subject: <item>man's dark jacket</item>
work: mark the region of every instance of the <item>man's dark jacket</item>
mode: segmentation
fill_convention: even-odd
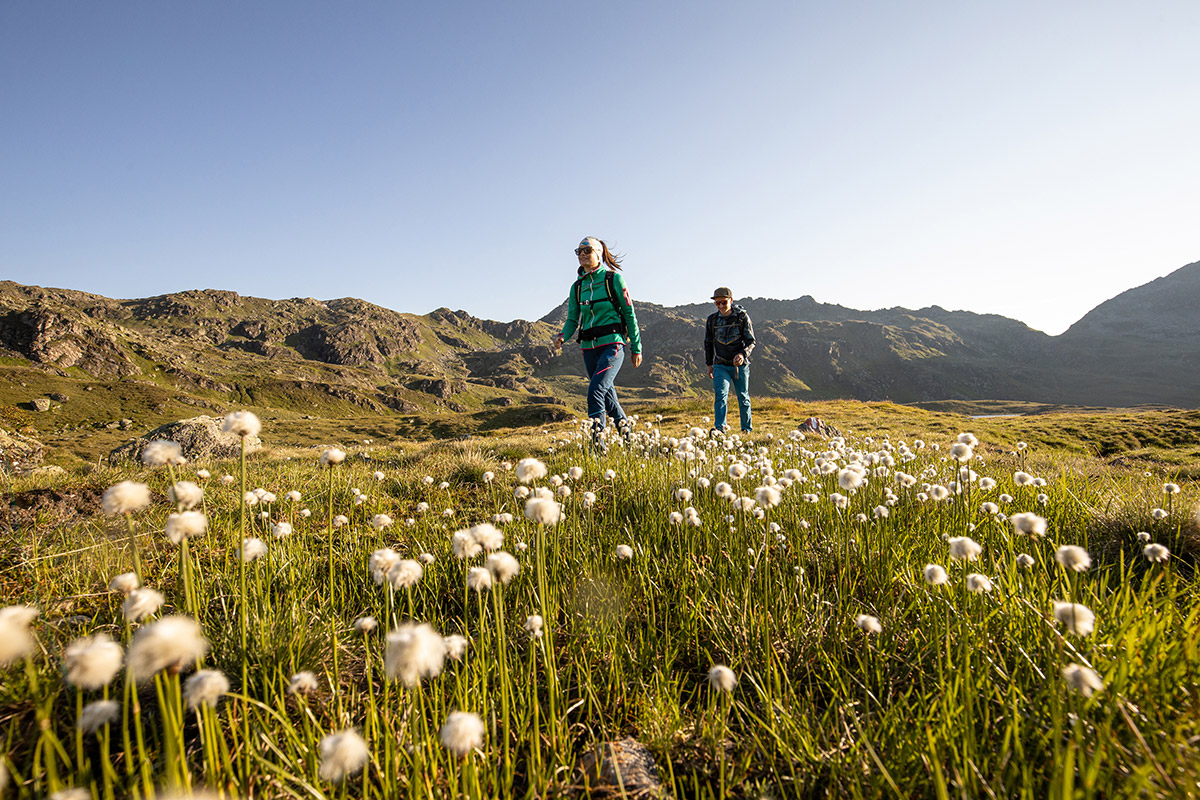
[[[707,318],[704,347],[707,366],[717,365],[733,365],[735,356],[739,354],[743,355],[745,362],[749,364],[750,354],[755,344],[755,339],[751,320],[743,307],[734,303],[728,316],[723,316],[717,311]]]

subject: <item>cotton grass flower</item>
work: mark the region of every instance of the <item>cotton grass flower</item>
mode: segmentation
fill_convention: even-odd
[[[173,484],[168,491],[168,499],[181,510],[193,509],[203,501],[204,491],[201,487],[191,481],[180,481]]]
[[[186,539],[202,535],[207,531],[207,519],[203,513],[198,511],[185,511],[169,514],[165,524],[165,533],[170,541],[174,544],[179,544]]]
[[[540,615],[535,614],[527,617],[524,628],[531,638],[541,638],[543,634],[544,618]]]
[[[446,656],[455,661],[461,661],[465,654],[468,644],[466,637],[456,634],[444,637],[443,641],[446,649]]]
[[[260,433],[262,424],[258,417],[250,411],[237,411],[229,414],[224,418],[222,427],[223,431],[231,433],[241,437],[256,436]]]
[[[1014,484],[1018,486],[1028,486],[1033,484],[1035,479],[1032,475],[1023,471],[1018,471],[1014,473],[1013,478]]]
[[[866,614],[858,614],[855,619],[855,625],[862,631],[868,634],[879,634],[883,631],[880,621],[877,617]]]
[[[1066,569],[1082,573],[1091,567],[1091,557],[1084,548],[1074,545],[1065,545],[1058,548],[1055,555],[1056,562]]]
[[[1103,681],[1095,671],[1085,666],[1077,664],[1071,664],[1061,669],[1061,674],[1065,683],[1073,690],[1082,694],[1085,698],[1090,697],[1096,692],[1101,691],[1104,687]]]
[[[370,523],[372,528],[377,532],[385,529],[393,524],[392,518],[386,514],[381,513],[373,515]]]
[[[214,670],[199,670],[187,679],[182,690],[189,709],[196,709],[203,705],[211,708],[215,707],[221,696],[229,692],[230,686],[229,680],[221,672]]]
[[[473,567],[468,570],[467,577],[467,584],[468,588],[477,592],[481,592],[492,588],[492,574],[487,568],[481,567]]]
[[[310,671],[301,671],[291,676],[289,682],[287,694],[292,695],[313,693],[317,691],[319,687],[318,679],[314,673]]]
[[[1031,569],[1036,563],[1036,561],[1032,555],[1025,553],[1021,553],[1016,558],[1016,562],[1018,566],[1024,569]]]
[[[483,549],[491,551],[498,550],[503,546],[504,538],[504,533],[490,523],[481,523],[470,528],[469,533],[474,539]]]
[[[293,527],[289,522],[281,521],[272,525],[272,533],[276,539],[282,539],[292,535],[294,531]]]
[[[923,575],[924,579],[928,585],[935,586],[943,585],[947,583],[949,579],[946,570],[941,566],[937,564],[928,564],[923,569]]]
[[[86,788],[80,787],[72,787],[53,792],[49,795],[48,800],[90,800],[91,794]]]
[[[971,573],[966,576],[965,584],[968,591],[978,594],[989,593],[993,590],[993,583],[987,576],[977,573]]]
[[[1047,521],[1042,517],[1031,512],[1022,512],[1011,516],[1009,520],[1015,534],[1037,538],[1045,535],[1047,530]]]
[[[1159,521],[1167,518],[1169,514],[1166,510],[1159,508],[1155,508],[1151,510],[1151,515],[1154,520]]]
[[[522,483],[528,483],[545,477],[548,473],[548,468],[543,462],[535,458],[526,458],[520,460],[516,467],[516,478]]]
[[[455,756],[463,757],[482,746],[485,730],[484,721],[477,715],[469,712],[455,711],[449,715],[439,731],[439,738],[443,746]]]
[[[773,508],[779,505],[782,497],[781,492],[773,486],[760,486],[755,491],[755,501],[761,508]]]
[[[369,759],[369,751],[365,741],[354,729],[349,729],[323,737],[320,742],[321,763],[319,769],[319,776],[322,780],[337,783],[358,772],[366,765]]]
[[[105,725],[109,724],[120,718],[121,708],[120,704],[113,700],[100,700],[85,705],[76,723],[76,727],[86,733],[94,733]]]
[[[71,643],[63,652],[64,679],[70,684],[84,690],[92,690],[101,688],[111,683],[121,666],[123,659],[123,652],[120,646],[105,634],[99,634],[93,637],[79,639]]]
[[[34,607],[26,605],[16,605],[0,608],[0,667],[3,667],[34,652],[36,644],[30,631],[30,627],[34,619],[38,617],[40,612]]]
[[[525,517],[535,523],[546,526],[555,526],[561,518],[561,506],[552,499],[533,497],[526,501],[525,508]]]
[[[1143,549],[1143,554],[1146,559],[1152,563],[1164,563],[1168,561],[1170,556],[1169,549],[1164,545],[1157,543],[1149,543]]]
[[[499,581],[501,585],[506,585],[516,577],[520,570],[520,566],[516,558],[509,553],[501,551],[489,555],[485,563],[485,567],[491,574],[494,580]]]
[[[960,462],[969,462],[974,456],[973,450],[971,445],[963,442],[957,442],[951,446],[949,453],[952,458]]]
[[[729,667],[722,665],[713,665],[710,669],[707,676],[707,680],[710,686],[716,691],[731,692],[737,686],[738,680],[735,674]]]
[[[181,616],[169,616],[141,628],[134,636],[129,646],[127,656],[127,672],[132,679],[140,682],[152,677],[163,669],[177,669],[186,663],[201,658],[208,651],[209,643],[202,634],[198,623],[192,618]]]
[[[342,450],[335,447],[331,447],[325,449],[321,454],[319,461],[321,466],[331,468],[340,464],[346,459],[346,453]]]
[[[951,557],[956,560],[969,561],[975,561],[982,552],[982,546],[977,542],[969,537],[951,537],[948,541]]]
[[[848,467],[838,471],[837,481],[840,488],[847,491],[854,491],[862,487],[865,482],[865,477],[863,473],[856,469]]]
[[[250,563],[266,555],[268,549],[266,543],[257,537],[250,537],[243,540],[241,551],[241,557],[244,562]]]
[[[374,551],[368,559],[368,569],[375,584],[380,586],[387,581],[391,569],[400,562],[401,558],[399,554],[390,548],[381,548]]]
[[[408,623],[386,634],[385,672],[388,679],[399,679],[412,688],[424,678],[435,677],[441,673],[446,655],[446,644],[442,637],[430,625],[423,623]]]
[[[1080,604],[1056,601],[1053,605],[1053,616],[1058,623],[1064,626],[1068,632],[1080,636],[1088,636],[1093,632],[1095,624],[1095,614],[1087,607]]]
[[[421,579],[423,575],[423,569],[419,561],[408,559],[400,559],[389,567],[385,576],[393,588],[406,589],[414,587]]]
[[[1177,484],[1173,483],[1166,483],[1163,487],[1163,492],[1167,495],[1171,495],[1178,494],[1181,490]]]
[[[146,508],[150,503],[151,497],[148,485],[127,480],[118,483],[106,489],[102,496],[102,508],[104,512],[111,515],[136,512]]]
[[[364,636],[369,634],[375,630],[378,626],[377,620],[372,616],[363,616],[355,621],[354,628],[356,632]]]
[[[634,554],[633,548],[626,544],[621,544],[616,546],[615,551],[615,555],[618,560],[629,560],[633,558]]]
[[[136,622],[156,613],[166,600],[161,593],[151,588],[141,588],[128,593],[123,603],[122,612],[128,622]]]
[[[151,467],[169,465],[184,465],[187,459],[183,456],[181,446],[172,440],[153,440],[145,446],[141,454],[142,463]]]
[[[482,547],[478,541],[469,529],[465,529],[454,532],[451,537],[452,551],[455,557],[461,560],[473,558],[482,551]]]
[[[137,589],[140,585],[136,573],[132,572],[127,572],[116,575],[111,581],[108,588],[113,591],[118,591],[125,595]]]
[[[980,512],[989,515],[994,515],[1000,512],[999,506],[996,503],[990,502],[986,502],[980,505]]]

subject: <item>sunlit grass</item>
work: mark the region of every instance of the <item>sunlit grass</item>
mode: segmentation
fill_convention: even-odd
[[[1194,485],[1166,495],[1162,478],[1037,446],[1023,448],[984,423],[961,476],[950,454],[956,434],[908,409],[870,429],[881,409],[867,411],[844,443],[792,437],[790,424],[770,423],[750,440],[712,440],[699,413],[645,414],[631,442],[614,436],[608,455],[596,456],[570,428],[468,442],[353,449],[343,463],[321,462],[321,448],[231,462],[175,467],[177,479],[202,483],[208,532],[174,546],[164,532],[171,478],[165,468],[102,472],[104,483],[147,482],[156,501],[148,510],[120,516],[8,533],[4,604],[37,606],[30,647],[10,657],[0,690],[9,796],[40,797],[75,786],[100,799],[199,787],[233,796],[539,796],[583,791],[580,757],[598,743],[632,735],[650,747],[674,796],[952,796],[1045,797],[1180,796],[1195,786],[1200,623],[1195,584]],[[76,689],[62,680],[64,648],[79,637],[103,632],[122,644],[174,614],[196,618],[210,648],[137,683],[121,674],[106,688]],[[147,620],[126,624],[111,578],[134,569],[133,541],[144,584],[163,593],[166,603]],[[539,457],[550,472],[528,482],[563,505],[557,525],[527,519],[514,466],[523,457]],[[85,704],[109,698],[120,703],[120,715],[90,734],[73,727]],[[197,668],[219,671],[232,683],[228,694],[213,697],[186,683]],[[1009,518],[1024,511],[1046,520],[1045,536],[1020,535]],[[1075,572],[1055,560],[1063,545],[1088,551],[1091,567]],[[451,534],[487,522],[501,528],[503,544],[483,530],[455,552]],[[1094,615],[1094,630],[1084,634],[1083,611],[1055,614],[1057,602],[1078,604]],[[459,659],[437,647],[452,635],[468,642]],[[265,542],[265,555],[243,562],[243,541]],[[1148,543],[1169,549],[1165,563],[1144,556]],[[728,666],[737,685],[710,676],[714,665]],[[929,581],[928,564],[943,568],[947,581]],[[746,503],[718,497],[719,482]],[[1017,471],[1039,480],[1018,486]],[[511,553],[519,572],[495,555]]]

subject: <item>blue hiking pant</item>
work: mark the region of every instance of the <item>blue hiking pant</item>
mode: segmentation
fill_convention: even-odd
[[[618,424],[625,419],[625,414],[618,401],[614,385],[615,379],[624,361],[624,346],[614,343],[600,347],[582,350],[586,370],[589,380],[587,399],[587,409],[589,418],[598,433],[606,425],[606,414]]]
[[[752,420],[749,390],[749,364],[739,366],[713,364],[713,382],[715,398],[714,405],[714,426],[719,429],[724,429],[726,422],[728,396],[731,383],[736,393],[740,415],[741,431],[752,432]]]

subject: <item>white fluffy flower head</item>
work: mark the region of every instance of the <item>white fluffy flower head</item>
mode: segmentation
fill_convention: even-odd
[[[261,432],[262,424],[258,417],[250,411],[236,411],[225,416],[223,423],[223,430],[241,437],[256,436]]]
[[[145,484],[127,480],[118,483],[105,490],[102,497],[102,507],[105,513],[109,514],[132,513],[146,508],[150,503],[151,498],[149,489]]]
[[[485,726],[482,719],[473,713],[461,711],[454,711],[448,716],[439,733],[439,737],[443,746],[456,756],[462,757],[467,755],[482,745],[485,732]]]

